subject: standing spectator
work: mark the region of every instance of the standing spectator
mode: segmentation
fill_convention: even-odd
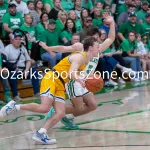
[[[21,13],[21,14],[24,19],[24,15],[29,13],[29,11],[26,3],[21,0],[14,0],[13,3],[15,3],[17,7],[16,6],[17,12]]]
[[[87,35],[87,33],[88,29],[92,27],[92,18],[90,17],[86,17],[83,21],[83,29],[79,32],[80,38],[81,41],[85,40],[84,39]]]
[[[23,23],[24,22],[22,17],[20,13],[17,13],[16,9],[16,5],[15,4],[11,2],[10,4],[9,2],[8,9],[8,13],[5,14],[2,19],[3,25],[3,30],[2,34],[5,39],[9,39],[9,34],[13,32],[13,30],[17,29],[21,28],[20,27]]]
[[[71,41],[72,38],[72,34],[76,33],[76,30],[74,21],[71,19],[67,19],[64,30],[61,34],[61,41],[62,39],[63,43],[67,43],[67,42]]]
[[[148,1],[144,0],[143,2],[142,0],[141,11],[140,9],[137,13],[137,17],[141,20],[140,21],[142,24],[145,20],[146,16],[149,6],[149,5]]]
[[[136,14],[134,13],[136,12],[133,12],[129,14],[129,21],[128,21],[125,23],[124,23],[119,27],[118,36],[122,42],[123,41],[127,38],[128,38],[128,33],[131,31],[135,31],[133,32],[138,33],[142,35],[143,33],[144,35],[144,29],[141,24],[140,24],[136,22],[137,18]]]
[[[40,40],[40,38],[42,34],[44,31],[44,30],[48,29],[48,25],[49,21],[48,18],[48,14],[45,12],[41,14],[40,18],[41,22],[39,23],[38,24],[35,29],[36,29],[36,39],[39,40]]]
[[[4,0],[0,0],[0,30],[2,33],[2,18],[4,14],[8,11],[8,4],[5,3]]]
[[[48,15],[50,20],[51,19],[57,20],[59,11],[61,10],[61,7],[60,0],[54,0],[54,8],[52,8]]]
[[[32,25],[35,26],[40,22],[40,17],[43,11],[43,2],[41,0],[37,0],[36,2],[35,0],[35,7],[34,5],[35,9],[35,10],[30,12],[33,18],[33,22]]]
[[[56,21],[56,30],[60,32],[61,31],[63,30],[66,23],[66,21],[68,17],[66,12],[62,10],[60,10],[58,14],[58,19]]]
[[[128,9],[127,11],[120,14],[118,18],[118,24],[117,22],[118,27],[122,24],[128,21],[129,19],[129,14],[133,12],[135,12],[135,7],[136,9],[135,5],[130,5],[129,4]]]
[[[80,16],[82,8],[82,4],[81,0],[75,0],[75,2],[73,10],[75,10],[76,14],[78,18],[79,20],[81,16]]]
[[[38,96],[39,98],[39,85],[38,74],[35,68],[31,68],[31,60],[25,47],[21,45],[21,34],[15,33],[11,36],[11,43],[13,43],[6,46],[3,52],[3,53],[6,57],[8,62],[15,63],[19,56],[19,59],[17,63],[17,68],[13,71],[15,71],[15,73],[8,69],[10,72],[9,81],[13,95],[15,101],[20,101],[21,99],[18,94],[18,85],[17,81],[18,77],[17,77],[20,73],[17,71],[22,71],[23,75],[24,74],[25,79],[26,78],[28,77],[28,73],[31,74],[27,71],[31,71],[30,69],[32,69],[32,74],[33,73],[36,75],[32,77],[32,83],[35,96]],[[13,78],[11,78],[12,76],[13,73]]]
[[[56,24],[55,20],[51,19],[49,21],[48,28],[49,29],[45,30],[41,36],[41,40],[39,40],[43,42],[47,44],[45,45],[51,46],[55,46],[59,45],[59,42],[60,34],[57,30],[56,32],[55,26],[56,28]],[[41,48],[41,56],[42,60],[45,60],[49,62],[50,63],[50,67],[53,68],[56,64],[56,60],[61,60],[62,54],[63,53],[59,53],[51,52],[50,53],[45,51],[45,50]]]
[[[78,19],[76,14],[74,10],[71,10],[68,14],[68,18],[73,20],[75,23],[76,32],[79,32],[82,28],[82,26],[80,20]]]
[[[74,8],[74,2],[73,4],[72,0],[61,0],[61,5],[63,9],[67,12],[68,12],[72,9]]]

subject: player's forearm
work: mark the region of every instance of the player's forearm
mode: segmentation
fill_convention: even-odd
[[[49,47],[45,48],[46,51],[51,52],[60,52],[64,53],[68,51],[65,50],[65,46],[51,46],[53,47]]]
[[[108,40],[109,38],[112,42],[113,43],[115,39],[115,23],[113,21],[110,25],[110,30],[108,36]]]

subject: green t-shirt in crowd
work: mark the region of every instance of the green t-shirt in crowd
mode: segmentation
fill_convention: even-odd
[[[72,9],[74,8],[74,2],[73,4],[71,0],[61,0],[61,5],[63,9],[67,12],[68,12]]]
[[[149,37],[150,31],[150,24],[149,24],[145,21],[146,22],[142,23],[143,29],[144,27],[145,35],[146,33]]]
[[[82,30],[82,26],[80,20],[76,20],[75,22],[76,32],[78,32]]]
[[[64,28],[64,26],[62,22],[58,19],[56,21],[56,31],[61,32]]]
[[[99,27],[99,26],[103,24],[102,19],[103,18],[94,18],[93,21],[93,26]]]
[[[137,15],[138,19],[143,21],[143,22],[147,20],[145,19],[146,17],[147,12],[146,12],[142,10],[141,10],[137,12]]]
[[[118,8],[118,16],[122,13],[127,11],[128,9],[127,5],[125,4],[124,4],[117,6]]]
[[[103,0],[96,0],[96,2],[98,2],[104,4],[106,2]]]
[[[57,31],[51,32],[47,29],[42,33],[40,40],[41,41],[47,44],[47,46],[55,46],[59,45],[60,34],[61,33]],[[45,51],[43,48],[41,48],[40,52],[42,55]]]
[[[144,29],[142,25],[138,23],[135,23],[135,25],[133,25],[129,22],[131,21],[126,21],[128,22],[123,23],[120,27],[118,31],[118,32],[122,33],[125,38],[129,37],[128,36],[128,33],[131,31],[133,31],[142,35],[143,33],[144,35]]]
[[[28,50],[31,50],[32,47],[32,42],[31,42],[32,40],[36,40],[35,36],[36,36],[35,27],[32,26],[27,26],[26,24],[23,24],[21,27],[21,28],[20,28],[22,31],[24,31],[28,33],[28,36],[29,36],[29,41],[28,41]],[[31,40],[31,41],[30,40]]]
[[[103,53],[103,54],[107,53],[111,53],[112,52],[110,47],[106,49]]]
[[[3,15],[7,13],[8,9],[8,4],[4,3],[2,3],[4,4],[0,6],[0,27],[2,27],[2,19]]]
[[[24,21],[20,13],[16,13],[16,15],[14,16],[10,15],[10,13],[6,13],[2,18],[2,22],[5,24],[8,24],[8,27],[12,29],[13,30],[18,29],[23,25]],[[5,37],[6,33],[4,30],[4,28],[2,32],[3,37]]]
[[[51,9],[55,7],[54,6],[53,0],[42,0],[43,4],[49,4]]]
[[[93,4],[91,0],[85,1],[86,0],[82,0],[82,7],[88,9],[89,10],[93,9]]]
[[[39,40],[40,40],[40,38],[42,34],[45,30],[44,25],[43,27],[42,23],[38,23],[38,24],[35,29],[36,31],[36,39]]]
[[[0,67],[2,67],[2,57],[0,55]]]
[[[120,48],[121,48],[123,52],[129,52],[133,53],[135,49],[136,51],[137,49],[137,42],[135,41],[131,42],[127,39],[125,40],[120,44]]]
[[[61,34],[61,41],[64,37],[65,38],[69,41],[71,41],[72,37],[72,33],[66,30],[64,30]]]

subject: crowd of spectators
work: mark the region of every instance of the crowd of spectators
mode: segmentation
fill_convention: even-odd
[[[12,0],[14,1],[6,0],[0,0],[0,28],[1,32],[0,51],[1,56],[0,59],[0,72],[3,67],[7,67],[3,65],[4,58],[9,62],[17,64],[17,67],[15,77],[18,73],[18,70],[22,70],[23,72],[28,71],[32,68],[36,72],[36,76],[38,76],[37,71],[36,71],[38,67],[43,65],[42,61],[46,61],[50,64],[50,68],[52,68],[63,58],[71,53],[61,54],[63,53],[48,52],[43,49],[38,47],[40,58],[35,60],[30,56],[38,55],[35,51],[31,51],[35,48],[34,46],[40,41],[45,42],[48,46],[67,45],[71,45],[77,42],[82,42],[86,36],[94,36],[99,43],[103,42],[107,37],[109,33],[109,26],[105,23],[104,18],[105,13],[109,13],[114,18],[116,25],[116,38],[113,44],[105,52],[100,54],[99,62],[96,70],[100,71],[103,75],[104,70],[110,73],[116,68],[118,79],[116,82],[106,75],[102,76],[105,82],[105,86],[115,86],[126,83],[122,76],[122,73],[126,67],[131,67],[129,70],[137,72],[143,71],[147,71],[148,78],[150,78],[150,24],[150,16],[149,1],[143,0]],[[4,90],[5,100],[7,102],[11,100],[10,94],[10,90],[12,91],[14,100],[19,101],[20,99],[17,89],[17,79],[11,79],[9,76],[8,80],[0,78]],[[35,96],[39,97],[39,80],[36,78],[32,78],[32,83]],[[146,79],[142,78],[142,73],[131,80],[134,82],[138,82]],[[29,78],[29,74],[24,77]],[[11,71],[12,68],[7,68]],[[19,29],[18,33],[16,29]]]

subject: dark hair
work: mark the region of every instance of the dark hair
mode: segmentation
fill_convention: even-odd
[[[75,33],[71,36],[73,37],[74,36],[79,36],[79,37],[81,36],[77,33]]]
[[[76,30],[75,23],[72,19],[68,18],[70,19],[67,19],[65,25],[64,30],[68,30],[68,25],[67,25],[69,20],[71,20],[72,21],[74,25],[72,29],[72,33],[76,33]]]
[[[89,47],[94,45],[95,41],[96,42],[98,41],[93,37],[88,37],[86,38],[85,38],[83,43],[84,51],[88,51]]]
[[[108,4],[105,4],[104,6],[104,10],[108,5],[111,9],[111,6]]]
[[[88,28],[87,35],[88,36],[92,36],[98,33],[99,35],[99,29],[97,27],[93,27],[89,29]]]
[[[81,22],[83,27],[83,22],[84,20],[83,15],[82,15],[84,10],[86,10],[88,12],[88,16],[90,16],[90,14],[88,10],[89,9],[84,8],[82,9],[80,15],[81,13]]]
[[[128,8],[133,7],[137,8],[136,7],[136,6],[132,4],[130,4],[129,3]]]
[[[27,5],[29,5],[31,3],[35,4],[34,3],[34,1],[30,0],[28,2],[27,0]]]
[[[42,0],[36,0],[34,3],[35,10],[36,10],[36,6],[38,2],[42,2],[43,4]],[[42,8],[42,11],[44,11],[44,8]]]
[[[128,36],[129,38],[129,34],[132,33],[136,36],[136,32],[132,31],[130,31],[128,32]]]
[[[44,12],[43,12],[40,17],[41,22],[42,20],[43,15],[45,15],[45,13],[48,17],[48,13]]]

